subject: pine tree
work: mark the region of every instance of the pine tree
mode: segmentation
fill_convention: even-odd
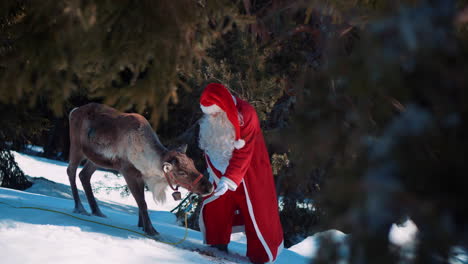
[[[51,3],[17,0],[0,3],[0,102],[19,105],[47,102],[56,113],[65,113],[78,103],[71,102],[76,94],[85,94],[86,100],[98,100],[125,110],[131,109],[150,117],[154,126],[169,113],[173,122],[165,122],[157,128],[164,142],[175,144],[182,140],[190,143],[189,152],[200,169],[204,165],[197,144],[197,121],[201,114],[196,101],[207,81],[217,81],[228,85],[232,92],[251,102],[258,111],[271,156],[281,201],[281,214],[287,247],[318,231],[334,228],[351,233],[349,263],[435,263],[447,261],[454,245],[466,245],[467,222],[465,165],[467,111],[466,106],[468,35],[465,0],[403,0],[399,1],[367,0],[302,1],[266,0],[230,2],[216,1],[99,1],[62,0]],[[419,227],[419,243],[412,256],[401,255],[388,241],[388,231],[391,224],[409,216]],[[326,238],[314,263],[339,262],[340,245]],[[2,140],[16,142],[6,128],[21,128],[20,124],[1,120]],[[15,112],[12,120],[29,120]],[[0,111],[2,118],[8,112]]]
[[[18,166],[15,161],[14,157],[10,151],[2,149],[0,152],[0,187],[11,188],[15,189],[22,190],[29,188],[32,184],[26,177],[22,171]]]
[[[434,263],[447,261],[454,245],[466,243],[466,194],[462,191],[466,185],[463,175],[466,169],[462,161],[466,149],[465,128],[466,101],[467,43],[466,10],[467,1],[343,1],[317,1],[243,1],[250,13],[256,17],[256,26],[249,29],[267,52],[265,68],[285,80],[289,87],[283,86],[284,91],[296,98],[292,115],[276,144],[287,145],[289,168],[281,172],[289,179],[281,187],[284,212],[291,216],[282,218],[288,244],[294,240],[294,235],[302,236],[321,229],[337,228],[351,233],[351,254],[347,261],[354,263],[393,263],[397,262]],[[420,229],[418,247],[412,258],[402,255],[389,244],[388,233],[390,225],[410,216]],[[339,252],[339,245],[325,241],[317,262],[330,263]],[[298,224],[306,223],[296,205],[307,200],[313,202],[312,211],[307,213],[309,226]]]
[[[297,86],[298,100],[292,133],[293,155],[290,159],[298,163],[298,175],[305,175],[316,168],[325,168],[331,156],[333,162],[316,198],[324,213],[320,223],[321,228],[337,227],[341,230],[350,232],[350,255],[344,259],[349,263],[447,263],[456,245],[466,245],[467,209],[463,201],[467,199],[464,187],[467,183],[464,175],[467,169],[462,161],[466,150],[466,103],[467,67],[466,24],[455,24],[456,18],[462,9],[453,1],[363,1],[355,7],[358,18],[340,9],[348,10],[347,1],[336,1],[336,11],[331,24],[336,30],[343,20],[354,21],[347,29],[329,31],[326,48],[322,55],[322,66],[317,68],[303,68],[301,82]],[[391,224],[409,216],[419,228],[417,248],[409,256],[401,253],[390,244],[388,237]],[[315,263],[339,262],[340,246],[324,240]],[[363,20],[363,14],[370,14]]]
[[[30,111],[39,105],[48,107],[41,109],[44,117],[51,119],[59,118],[54,124],[65,124],[67,114],[73,107],[74,98],[84,93],[87,99],[100,101],[123,110],[132,110],[147,114],[155,128],[161,119],[167,119],[167,105],[171,102],[177,102],[177,89],[184,87],[189,88],[177,73],[183,72],[190,73],[193,67],[203,59],[205,47],[217,37],[216,33],[224,29],[219,22],[229,18],[230,13],[236,16],[235,7],[228,1],[151,1],[104,1],[64,0],[49,2],[31,0],[9,0],[0,2],[0,104],[14,108],[20,104],[24,111]],[[10,112],[0,112],[2,141],[9,140],[16,144],[15,138],[11,132],[21,130],[23,122],[28,122],[24,115]],[[34,130],[39,133],[41,129],[40,125],[32,121],[30,130],[25,135]],[[56,149],[49,149],[54,144],[47,144],[47,153],[54,153]],[[7,149],[2,149],[7,157],[11,157]],[[8,118],[19,122],[5,122]],[[12,168],[6,164],[5,172]],[[52,126],[51,135],[57,128]],[[62,128],[56,131],[68,131]],[[53,110],[53,115],[46,113]]]
[[[202,59],[205,47],[220,29],[212,26],[213,22],[225,18],[226,12],[234,8],[228,1],[149,1],[104,1],[64,0],[52,2],[10,0],[2,4],[3,16],[0,21],[0,34],[5,37],[1,47],[0,98],[2,102],[15,102],[20,98],[27,98],[32,105],[36,103],[39,97],[46,96],[51,107],[57,114],[64,114],[63,102],[82,86],[89,91],[89,97],[102,98],[105,103],[126,110],[134,107],[139,113],[146,109],[151,110],[151,121],[156,126],[161,117],[167,118],[167,104],[171,101],[177,101],[177,88],[181,85],[177,73],[183,71],[189,72],[195,62]]]
[[[17,164],[11,151],[11,149],[20,149],[26,144],[30,143],[30,140],[37,137],[45,130],[49,127],[48,121],[34,112],[33,113],[29,112],[30,109],[22,103],[17,105],[9,104],[0,104],[0,111],[3,117],[0,120],[0,186],[3,187],[18,189],[22,190],[31,186],[31,184]]]

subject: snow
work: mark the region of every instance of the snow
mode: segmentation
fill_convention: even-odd
[[[468,263],[468,254],[467,250],[461,247],[454,247],[452,250],[450,260],[450,264],[464,264]]]
[[[66,172],[66,163],[14,152],[16,160],[25,173],[33,177],[34,185],[25,191],[0,188],[0,253],[3,263],[15,264],[20,263],[58,263],[62,264],[75,263],[130,263],[134,264],[145,263],[250,263],[246,257],[246,236],[238,233],[233,235],[229,247],[230,255],[215,251],[216,254],[223,256],[223,259],[210,257],[187,249],[203,248],[212,253],[213,250],[205,246],[200,232],[189,229],[187,239],[178,246],[173,246],[141,236],[129,231],[121,230],[71,217],[76,216],[89,221],[94,221],[127,229],[137,232],[143,232],[136,226],[138,218],[137,209],[132,196],[121,196],[118,189],[104,190],[105,186],[125,186],[124,178],[107,171],[97,171],[92,178],[93,189],[98,189],[96,195],[102,211],[107,218],[73,214],[73,201]],[[150,191],[146,193],[150,216],[154,226],[160,233],[159,239],[168,242],[176,242],[184,237],[185,228],[177,223],[175,215],[168,212],[179,203],[172,201],[171,191],[167,191],[168,200],[167,204],[154,204]],[[306,246],[297,251],[285,248],[275,263],[311,263]],[[80,183],[77,178],[78,186],[85,208],[89,208]],[[32,207],[58,211],[69,215],[28,208],[13,208],[15,207]]]
[[[340,247],[341,257],[344,258],[349,255],[348,252],[348,248],[346,245],[346,241],[347,235],[342,232],[338,230],[327,230],[329,231],[320,232],[303,240],[303,241],[289,248],[291,250],[308,259],[312,259],[316,255],[319,248],[321,239],[327,238],[332,240],[334,242],[341,245]]]
[[[393,244],[401,246],[408,246],[412,244],[416,241],[416,237],[418,229],[414,222],[409,219],[399,226],[395,224],[392,225],[389,235],[389,239]]]
[[[300,255],[305,257],[307,258],[311,258],[315,255],[318,248],[318,242],[315,236],[309,236],[301,242],[289,248],[290,250],[294,251]]]
[[[42,225],[7,221],[0,224],[0,230],[2,238],[0,242],[0,248],[6,253],[2,254],[4,263],[121,263],[144,263],[157,260],[163,263],[206,263],[207,261],[199,255],[149,240],[137,238],[122,238],[100,233],[90,232],[83,228],[72,226],[65,226],[46,224]],[[21,241],[17,238],[23,238]],[[46,251],[43,246],[47,247]]]
[[[20,209],[11,207],[6,204],[18,207],[36,207],[58,211],[89,220],[116,226],[138,232],[143,232],[136,226],[138,218],[136,203],[131,195],[125,196],[120,194],[125,185],[124,178],[109,171],[96,171],[92,179],[92,184],[101,209],[107,218],[73,214],[73,200],[66,171],[67,163],[47,159],[35,156],[14,152],[15,158],[26,174],[33,177],[34,185],[25,191],[0,188],[0,253],[3,263],[58,263],[62,264],[77,263],[250,263],[246,257],[246,236],[242,233],[232,234],[229,246],[230,255],[215,251],[224,259],[210,257],[187,249],[203,248],[210,252],[214,250],[205,246],[200,232],[188,229],[188,238],[179,246],[174,246],[146,238],[134,233],[80,220],[66,215],[34,209]],[[350,254],[346,242],[347,235],[337,230],[328,230],[306,238],[301,242],[283,251],[275,263],[309,263],[317,253],[322,238],[330,238],[341,245],[340,251],[343,258]],[[157,204],[153,201],[151,192],[147,191],[146,195],[150,216],[156,229],[161,233],[160,239],[167,242],[176,242],[184,237],[185,229],[169,211],[179,204],[170,197],[172,191],[168,189],[166,194],[168,198],[166,204]],[[393,225],[388,237],[392,243],[401,247],[414,247],[418,228],[410,219],[399,226]],[[454,249],[454,258],[450,263],[463,263],[467,258],[467,253],[460,249]],[[77,185],[85,208],[89,208],[80,182],[77,176]],[[182,196],[186,195],[188,191],[182,190]]]

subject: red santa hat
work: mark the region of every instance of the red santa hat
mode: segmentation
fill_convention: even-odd
[[[200,106],[202,111],[206,114],[213,114],[219,112],[225,112],[229,120],[233,126],[235,131],[235,136],[234,147],[237,149],[241,149],[245,145],[245,141],[240,138],[240,125],[238,113],[234,97],[231,94],[226,87],[221,84],[215,83],[209,83],[205,88],[200,98]]]

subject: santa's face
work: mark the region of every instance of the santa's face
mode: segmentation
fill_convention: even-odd
[[[206,115],[213,117],[211,118],[216,118],[220,117],[220,121],[221,119],[222,113],[224,113],[224,116],[227,117],[224,112],[214,112],[216,113],[208,114]]]
[[[217,112],[213,114],[204,114],[200,122],[199,147],[206,152],[215,167],[222,172],[224,172],[232,155],[234,148],[234,139],[235,131],[225,112]]]

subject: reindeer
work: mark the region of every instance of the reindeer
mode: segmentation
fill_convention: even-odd
[[[175,149],[169,150],[161,144],[158,137],[151,127],[149,123],[143,116],[133,113],[122,113],[110,107],[95,103],[91,103],[72,110],[69,115],[70,131],[70,148],[69,163],[67,171],[75,204],[74,213],[89,215],[83,206],[78,195],[76,183],[76,172],[80,163],[86,159],[84,166],[79,175],[93,215],[105,217],[99,208],[92,191],[90,180],[93,173],[99,168],[104,168],[114,170],[122,174],[139,208],[139,215],[138,226],[143,228],[144,232],[151,236],[159,234],[154,228],[149,217],[144,196],[144,184],[152,191],[155,202],[165,202],[165,190],[168,185],[175,190],[179,185],[199,195],[209,195],[213,190],[213,186],[196,168],[192,160],[186,154],[186,145]]]

